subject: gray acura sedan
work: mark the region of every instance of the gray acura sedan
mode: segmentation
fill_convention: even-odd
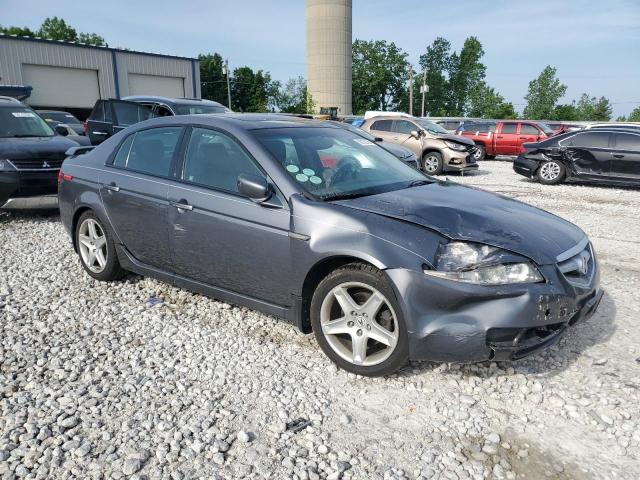
[[[64,163],[58,180],[61,217],[86,272],[96,280],[115,281],[126,271],[152,276],[172,284],[284,318],[304,332],[314,332],[321,348],[340,367],[359,374],[372,376],[392,373],[410,359],[469,362],[517,359],[554,343],[569,327],[593,314],[602,296],[595,253],[585,234],[576,226],[549,213],[508,198],[422,175],[373,142],[325,122],[290,120],[278,115],[227,114],[156,118],[128,127],[92,150],[75,149]]]

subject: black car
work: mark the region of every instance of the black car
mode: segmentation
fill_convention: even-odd
[[[79,146],[77,142],[58,135],[35,111],[18,101],[0,98],[0,206],[4,205],[9,199],[31,197],[57,193],[57,178],[60,167],[65,157],[65,152],[70,148]]]
[[[85,135],[84,128],[82,122],[69,112],[52,110],[37,110],[37,112],[50,126],[55,127],[60,124],[68,125],[76,134],[81,136]]]
[[[517,359],[554,343],[567,329],[593,314],[601,298],[598,263],[588,238],[578,227],[554,215],[512,199],[449,182],[437,181],[404,164],[376,143],[327,122],[291,120],[279,115],[231,114],[156,118],[127,128],[85,154],[68,158],[63,165],[59,193],[60,216],[86,273],[97,280],[114,281],[126,270],[152,276],[173,284],[287,319],[305,332],[314,332],[323,351],[340,367],[365,376],[392,373],[410,358],[468,362]]]
[[[640,131],[636,129],[610,128],[593,128],[554,136],[541,142],[523,144],[525,151],[516,158],[513,165],[515,172],[545,184],[557,184],[564,181],[577,180],[605,183],[626,184],[635,185],[640,184]]]
[[[87,121],[87,133],[93,145],[98,145],[107,138],[128,126],[150,118],[180,115],[223,113],[230,112],[228,108],[217,102],[202,99],[172,98],[157,96],[131,96],[121,99],[98,100],[95,105]]]

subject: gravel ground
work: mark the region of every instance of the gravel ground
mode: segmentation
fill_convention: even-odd
[[[115,284],[97,283],[84,274],[56,213],[0,212],[0,478],[128,478],[147,479],[229,478],[360,479],[443,478],[447,479],[640,478],[640,377],[640,330],[637,325],[640,307],[640,191],[576,185],[545,187],[513,174],[509,162],[485,161],[477,173],[452,179],[527,201],[575,222],[591,236],[600,259],[605,296],[598,313],[587,323],[578,326],[548,351],[514,363],[465,365],[413,363],[391,378],[369,379],[338,371],[321,352],[312,336],[301,335],[293,326],[247,309],[235,307],[134,274]],[[290,423],[300,418],[310,423],[297,433]]]

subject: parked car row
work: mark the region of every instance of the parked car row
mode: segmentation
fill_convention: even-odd
[[[602,298],[596,257],[588,238],[578,227],[544,211],[498,195],[429,177],[400,161],[379,142],[333,123],[277,115],[230,114],[153,118],[118,132],[93,149],[76,150],[63,164],[59,177],[60,216],[86,274],[100,281],[113,281],[127,270],[284,318],[306,333],[314,332],[321,349],[342,369],[371,376],[390,374],[410,359],[469,362],[518,359],[555,343],[565,331],[593,314]],[[410,116],[372,119],[370,131],[409,140],[423,158],[426,143],[463,152],[457,167],[463,168],[473,143],[464,137],[452,137]],[[372,128],[378,120],[389,122],[380,131]]]

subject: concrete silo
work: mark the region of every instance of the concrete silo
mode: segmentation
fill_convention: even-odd
[[[339,115],[352,115],[352,0],[306,0],[306,10],[307,74],[308,90],[314,102],[316,113],[322,108],[333,108],[337,107]]]

